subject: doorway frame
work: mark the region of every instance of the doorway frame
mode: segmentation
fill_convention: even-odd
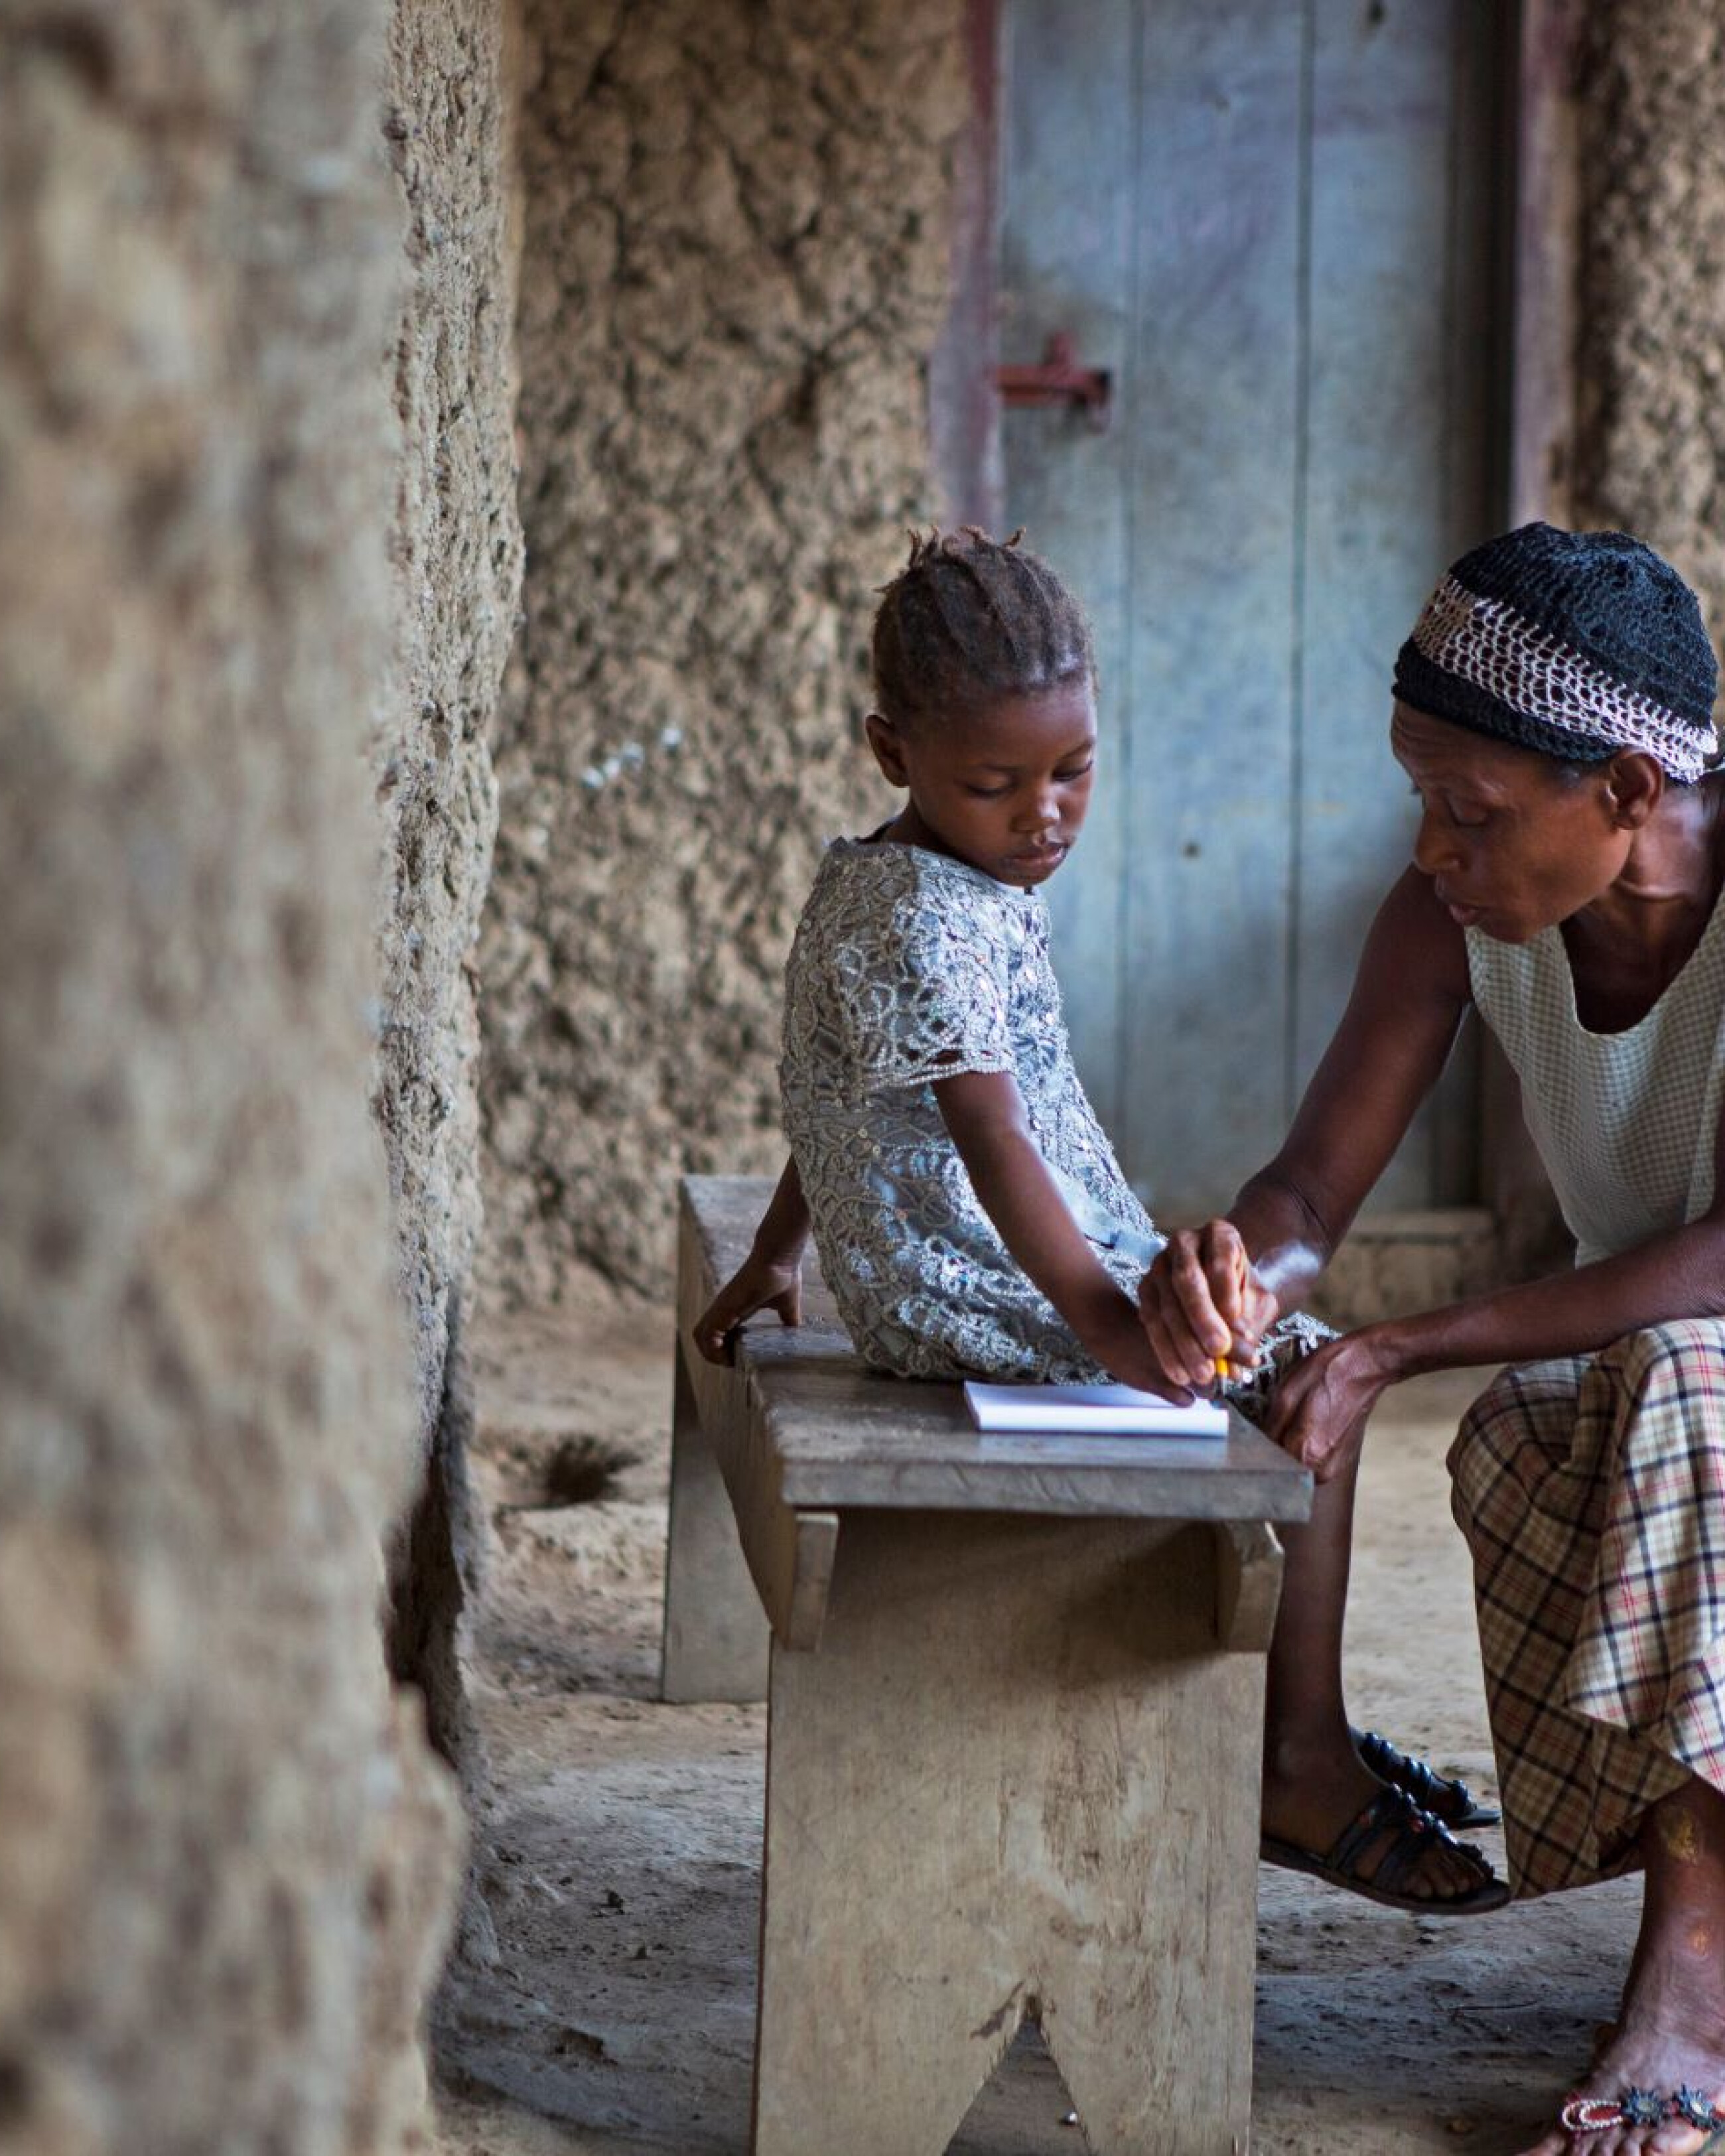
[[[1517,0],[1503,12],[1502,44],[1511,199],[1504,222],[1497,281],[1509,317],[1502,345],[1507,363],[1497,454],[1506,524],[1569,521],[1577,440],[1576,346],[1580,248],[1578,76],[1583,28],[1581,0]],[[1005,85],[1002,52],[1004,0],[963,0],[962,33],[970,95],[969,116],[954,151],[951,305],[930,361],[928,383],[932,478],[945,523],[996,526],[1004,493],[1001,426],[999,251]],[[1554,1199],[1521,1113],[1517,1081],[1495,1042],[1483,1037],[1477,1109],[1478,1206],[1491,1214],[1504,1276],[1515,1277],[1548,1259],[1562,1233]]]

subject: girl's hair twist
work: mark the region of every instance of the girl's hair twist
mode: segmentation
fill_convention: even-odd
[[[999,542],[973,526],[952,533],[911,531],[906,565],[883,590],[873,628],[872,659],[876,700],[882,714],[896,726],[910,726],[1005,697],[1034,694],[1096,675],[1091,632],[1082,608],[1049,565],[1021,546],[1022,531]]]

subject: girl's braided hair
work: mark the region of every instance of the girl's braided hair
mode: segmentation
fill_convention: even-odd
[[[873,628],[872,658],[876,699],[882,714],[896,726],[909,726],[1003,697],[1029,695],[1096,675],[1091,631],[1081,607],[1048,564],[1020,546],[1021,531],[999,542],[973,526],[954,533],[910,534],[909,558],[899,575],[883,588]]]

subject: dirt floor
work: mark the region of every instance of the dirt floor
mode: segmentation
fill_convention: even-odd
[[[480,1339],[478,1485],[492,1526],[489,1582],[480,1630],[480,1704],[495,1779],[482,1874],[496,1930],[495,1957],[456,1968],[439,2014],[439,2156],[609,2156],[612,2152],[742,2152],[746,2147],[762,1789],[763,1712],[756,1707],[668,1707],[655,1701],[670,1393],[669,1312],[592,1298],[579,1314],[494,1323]],[[1635,1922],[1640,1887],[1629,1881],[1470,1922],[1416,1919],[1267,1870],[1260,1874],[1260,1964],[1253,2149],[1260,2156],[1346,2156],[1442,2150],[1500,2156],[1521,2148],[1584,2064],[1596,2025],[1610,2016]],[[1368,1444],[1348,1650],[1353,1712],[1489,1790],[1492,1782],[1464,1553],[1449,1517],[1443,1455],[1469,1384],[1445,1377],[1393,1394]],[[1027,2031],[968,2118],[952,2156],[1070,2156],[1084,2146],[1054,2067]]]

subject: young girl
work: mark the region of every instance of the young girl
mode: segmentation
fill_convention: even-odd
[[[866,726],[882,773],[910,794],[902,813],[867,839],[837,841],[826,855],[796,936],[787,973],[781,1089],[793,1158],[746,1267],[702,1322],[709,1345],[752,1310],[788,1296],[811,1220],[824,1274],[859,1353],[876,1367],[912,1377],[1157,1382],[1158,1372],[1134,1301],[1137,1281],[1162,1242],[1123,1176],[1078,1082],[1066,1041],[1040,889],[1070,855],[1089,807],[1097,739],[1089,626],[1074,598],[1035,556],[972,533],[914,541],[906,569],[885,592],[873,641],[879,708]]]
[[[901,813],[865,839],[835,842],[819,870],[788,963],[781,1089],[792,1157],[745,1264],[696,1323],[696,1346],[715,1362],[744,1319],[764,1307],[798,1322],[801,1255],[812,1225],[824,1275],[857,1351],[875,1367],[910,1377],[1080,1382],[1108,1378],[1161,1391],[1168,1382],[1137,1312],[1137,1287],[1163,1241],[1125,1179],[1074,1071],[1050,958],[1041,890],[1076,844],[1091,797],[1096,752],[1094,658],[1084,613],[1051,570],[1019,546],[969,532],[913,541],[908,564],[882,595],[872,642],[877,704],[867,734],[883,775],[909,796]],[[1337,1784],[1357,1811],[1327,1860],[1277,1842],[1271,1853],[1397,1905],[1456,1912],[1495,1907],[1506,1897],[1486,1864],[1387,1780],[1416,1775],[1421,1802],[1469,1810],[1467,1792],[1390,1750],[1372,1773],[1353,1752],[1341,1709],[1339,1606],[1322,1645],[1335,1669],[1322,1699],[1346,1758]],[[1236,1405],[1261,1420],[1278,1372],[1328,1337],[1326,1328],[1295,1312],[1258,1339],[1245,1317],[1235,1327],[1229,1358],[1250,1373],[1230,1388]],[[1285,1606],[1299,1604],[1303,1529],[1290,1537]],[[1290,1648],[1298,1690],[1310,1649],[1302,1637]]]

